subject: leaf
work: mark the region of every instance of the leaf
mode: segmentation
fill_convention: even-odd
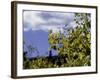
[[[90,39],[91,35],[89,34],[87,34],[87,38]]]

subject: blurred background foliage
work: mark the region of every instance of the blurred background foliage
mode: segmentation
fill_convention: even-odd
[[[91,15],[87,13],[75,13],[75,15],[74,22],[76,23],[76,27],[74,28],[68,28],[64,29],[64,33],[61,33],[60,31],[57,33],[53,33],[53,32],[51,29],[49,32],[48,39],[49,45],[50,43],[50,48],[48,50],[49,52],[49,56],[47,57],[38,57],[30,59],[29,59],[25,56],[27,53],[28,52],[24,52],[23,59],[23,68],[26,69],[30,69],[47,68],[51,68],[55,67],[53,68],[62,67],[69,67],[86,66],[91,66],[91,37]],[[33,53],[31,52],[35,50],[35,49],[30,46],[28,46],[30,54],[31,53]],[[52,56],[52,50],[54,50],[59,54],[56,56]],[[66,33],[68,34],[65,34]]]

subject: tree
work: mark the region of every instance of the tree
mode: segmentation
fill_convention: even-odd
[[[51,34],[50,32],[49,39],[49,45],[50,43],[52,50],[54,47],[52,46],[54,46],[56,42],[56,46],[55,46],[58,53],[58,56],[65,56],[67,55],[66,59],[67,61],[67,66],[81,66],[88,65],[89,67],[90,63],[90,44],[91,36],[90,31],[91,27],[90,14],[84,13],[75,13],[75,18],[74,22],[75,21],[77,26],[75,27],[77,28],[74,28],[66,29],[66,33],[69,33],[65,35],[64,33],[60,34],[61,33],[53,33]],[[61,47],[57,46],[60,44],[63,46]]]

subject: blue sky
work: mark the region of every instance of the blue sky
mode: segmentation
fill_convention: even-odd
[[[74,13],[62,12],[57,12],[41,11],[24,11],[23,14],[23,24],[24,22],[23,31],[23,37],[27,46],[29,45],[33,45],[32,46],[37,48],[39,52],[39,54],[36,53],[38,52],[33,52],[32,54],[28,53],[27,56],[27,57],[31,58],[29,57],[37,57],[37,55],[42,56],[48,56],[48,49],[50,45],[48,43],[48,30],[52,30],[54,33],[59,31],[63,32],[63,28],[64,28],[66,24],[67,26],[68,27],[76,27],[76,25],[74,21],[74,15],[75,17]],[[28,51],[27,47],[25,45],[24,47],[24,51]],[[57,52],[55,51],[53,51],[53,55],[57,55]]]

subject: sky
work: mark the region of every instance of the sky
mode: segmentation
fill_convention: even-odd
[[[64,29],[63,31],[64,27],[72,27],[72,28],[76,27],[74,20],[75,13],[74,15],[74,13],[66,12],[58,12],[42,11],[29,11],[25,10],[27,11],[23,11],[23,38],[26,44],[24,46],[24,51],[28,51],[27,46],[31,45],[36,48],[37,48],[37,49],[39,53],[37,55],[37,52],[28,53],[27,56],[28,58],[40,56],[48,56],[48,49],[50,46],[48,42],[48,30],[52,30],[55,33],[59,31],[61,31],[63,34]],[[57,55],[57,52],[53,50],[52,53],[53,51],[53,55]]]

